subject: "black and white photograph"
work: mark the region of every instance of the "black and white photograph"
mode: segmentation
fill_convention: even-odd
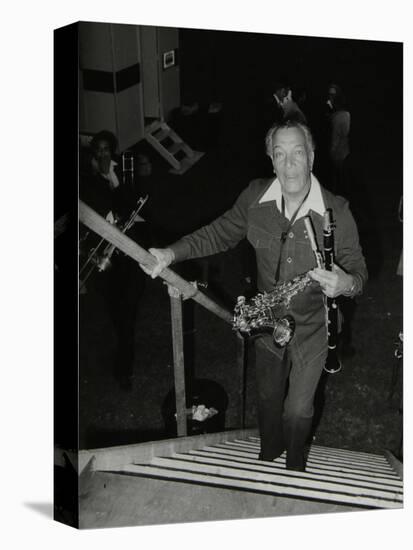
[[[11,141],[19,134],[19,160],[10,154],[12,168],[29,170],[31,184],[15,198],[22,232],[4,254],[16,268],[10,279],[17,287],[8,325],[17,327],[19,338],[5,337],[8,360],[18,381],[6,385],[29,394],[12,401],[24,419],[9,441],[8,485],[13,486],[13,472],[21,472],[12,501],[23,500],[24,516],[32,515],[59,534],[80,532],[83,543],[113,545],[129,534],[146,545],[166,535],[163,545],[185,540],[200,548],[232,544],[289,543],[312,544],[337,536],[337,545],[402,545],[408,505],[408,403],[406,398],[409,373],[404,370],[409,268],[407,229],[409,202],[404,184],[407,180],[408,44],[401,10],[393,9],[402,26],[363,26],[355,6],[332,5],[311,17],[309,7],[256,5],[240,9],[244,24],[230,19],[237,13],[214,4],[192,17],[187,5],[146,10],[126,1],[113,10],[73,9],[38,26],[39,35],[49,32],[48,41],[36,44],[48,57],[46,71],[29,61],[36,53],[15,48],[16,58],[27,58],[27,83],[37,89],[48,74],[47,120],[33,98],[18,111],[22,123],[26,109],[38,121],[26,155],[20,133],[7,131]],[[49,463],[39,468],[43,431],[50,431]],[[48,468],[50,501],[40,497],[38,473]],[[49,258],[41,262],[36,242],[47,239]],[[22,440],[23,452],[12,449],[15,438]],[[29,88],[15,86],[16,101]],[[36,273],[39,263],[45,263],[47,274]],[[22,496],[33,486],[38,497]],[[69,534],[62,546],[76,543]]]
[[[69,52],[78,54],[78,181],[79,203],[78,259],[67,255],[73,245],[71,211],[59,201],[69,193],[71,181],[65,183],[66,193],[55,193],[57,223],[68,226],[56,239],[56,322],[60,311],[70,311],[73,295],[59,292],[59,277],[67,290],[73,261],[79,259],[78,344],[79,371],[74,388],[78,395],[78,450],[70,444],[71,430],[63,424],[69,407],[56,388],[56,519],[89,528],[401,508],[403,504],[402,362],[403,200],[402,146],[403,142],[403,43],[93,22],[81,22],[55,31],[55,63],[64,55],[65,76],[58,67],[54,101],[59,110],[59,84],[68,78]],[[73,358],[60,340],[68,335],[56,329],[56,362],[67,363],[61,391],[68,399]],[[77,503],[72,510],[66,498],[75,472],[79,477]]]

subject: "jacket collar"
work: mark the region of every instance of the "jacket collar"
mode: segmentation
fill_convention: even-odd
[[[326,208],[321,187],[316,177],[311,173],[311,187],[310,192],[307,198],[297,214],[296,219],[306,216],[310,210],[323,216]],[[277,177],[275,178],[259,200],[259,204],[271,201],[276,201],[277,208],[281,213],[282,205],[281,207],[282,195],[281,185]]]

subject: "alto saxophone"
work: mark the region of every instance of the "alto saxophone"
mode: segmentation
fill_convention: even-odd
[[[239,296],[234,309],[233,322],[233,329],[249,336],[258,336],[262,334],[272,334],[275,343],[277,347],[284,347],[289,343],[293,336],[295,331],[295,319],[290,315],[280,316],[281,310],[288,309],[292,299],[295,295],[307,288],[313,281],[307,272],[285,282],[279,283],[275,286],[274,291],[259,293],[248,301],[244,296]]]
[[[247,302],[245,296],[239,296],[234,309],[233,322],[233,329],[249,336],[257,336],[261,334],[272,334],[274,342],[277,347],[284,347],[291,341],[295,331],[295,319],[290,315],[280,316],[281,310],[288,309],[293,297],[314,282],[307,272],[285,282],[277,283],[273,291],[260,293]],[[304,221],[307,233],[317,266],[323,267],[323,257],[318,248],[314,230],[310,216],[305,216]]]

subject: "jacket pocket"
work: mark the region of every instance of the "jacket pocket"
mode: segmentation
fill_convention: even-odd
[[[255,249],[269,249],[275,237],[270,233],[259,227],[252,225],[250,225],[248,229],[247,236],[248,240]]]

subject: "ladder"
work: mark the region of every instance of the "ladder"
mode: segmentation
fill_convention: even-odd
[[[178,175],[182,175],[202,157],[205,153],[195,151],[181,139],[175,131],[170,128],[166,122],[157,120],[145,127],[145,138],[172,167],[170,173]]]

